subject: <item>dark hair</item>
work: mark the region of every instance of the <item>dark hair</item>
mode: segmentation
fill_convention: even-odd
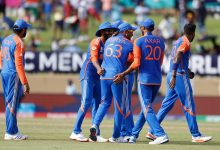
[[[149,26],[151,27],[143,27],[146,29],[150,32],[152,32],[154,29],[154,25]]]
[[[192,23],[188,23],[190,24],[185,24],[184,29],[184,33],[187,35],[189,35],[195,32],[196,28],[196,25]]]
[[[22,29],[18,29],[20,28],[16,25],[14,25],[13,28],[14,33],[18,34],[22,32]]]

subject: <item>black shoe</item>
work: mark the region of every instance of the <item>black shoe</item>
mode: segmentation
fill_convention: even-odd
[[[90,130],[90,134],[89,138],[93,141],[97,141],[96,130],[96,128],[95,127],[91,127]]]

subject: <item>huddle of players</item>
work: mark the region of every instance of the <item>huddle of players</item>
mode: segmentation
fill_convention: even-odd
[[[101,24],[96,32],[96,36],[89,45],[88,50],[87,57],[82,67],[80,74],[81,87],[82,93],[81,104],[70,138],[71,139],[83,142],[102,142],[135,143],[146,121],[150,128],[146,136],[148,139],[153,140],[148,144],[162,144],[168,142],[169,138],[163,129],[160,124],[166,115],[172,108],[176,100],[179,98],[182,104],[184,111],[192,137],[192,142],[205,142],[211,140],[212,136],[204,136],[199,132],[196,120],[194,99],[193,98],[191,85],[189,79],[194,77],[194,73],[188,68],[190,53],[190,42],[192,42],[195,35],[196,26],[193,24],[186,24],[184,28],[184,35],[177,40],[172,49],[170,64],[170,71],[167,75],[167,91],[166,96],[157,115],[155,115],[152,104],[160,87],[162,79],[161,66],[163,61],[165,45],[162,39],[152,34],[155,26],[154,21],[150,17],[140,24],[140,29],[142,33],[142,37],[135,39],[132,43],[131,39],[136,28],[125,22],[119,21],[113,23],[105,22]],[[100,133],[100,125],[111,104],[114,97],[114,125],[112,137],[108,139],[103,138]],[[138,69],[138,93],[141,106],[141,111],[135,126],[133,120],[133,115],[131,109],[131,94],[134,78],[133,71]],[[90,129],[90,134],[89,139],[83,136],[81,126],[87,111],[92,104],[92,125]]]
[[[93,39],[88,48],[88,52],[87,57],[81,69],[80,76],[82,92],[81,105],[79,109],[76,121],[70,138],[77,141],[86,142],[90,141],[97,142],[124,142],[135,143],[146,121],[150,128],[146,136],[153,141],[148,144],[162,144],[169,141],[167,134],[164,131],[160,124],[169,111],[173,108],[175,102],[179,97],[192,137],[192,142],[205,142],[211,140],[212,136],[205,136],[200,133],[198,129],[195,112],[195,107],[190,80],[195,75],[188,67],[190,55],[190,42],[194,40],[196,25],[187,23],[184,27],[184,35],[177,40],[174,45],[172,50],[170,64],[170,70],[167,76],[167,80],[166,84],[167,90],[166,95],[156,116],[151,106],[160,87],[162,77],[161,72],[161,65],[163,61],[164,51],[164,44],[163,40],[153,35],[154,23],[153,19],[147,19],[140,24],[140,28],[143,36],[136,39],[132,43],[130,40],[133,35],[133,31],[137,29],[128,24],[118,21],[113,24],[106,22],[100,25],[96,33],[97,37]],[[0,54],[0,65],[6,112],[6,132],[4,138],[6,140],[26,140],[29,136],[21,134],[18,128],[16,115],[19,104],[22,97],[30,92],[30,88],[24,70],[24,47],[22,39],[26,36],[27,30],[32,26],[22,19],[18,19],[13,26],[14,33],[5,38],[2,43]],[[111,138],[106,139],[101,136],[99,127],[104,117],[110,106],[113,96],[115,109],[113,134]],[[138,68],[138,93],[141,106],[141,111],[135,126],[133,120],[133,116],[131,110],[131,92],[134,79],[133,71]],[[92,104],[92,125],[90,129],[90,136],[88,140],[82,133],[81,126],[86,113]]]

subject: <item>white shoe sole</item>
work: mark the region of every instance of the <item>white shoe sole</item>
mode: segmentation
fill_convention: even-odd
[[[213,139],[211,137],[210,139],[204,140],[192,140],[193,143],[202,143],[207,142]]]
[[[72,138],[71,136],[69,137],[71,141],[72,140],[73,140],[81,142],[89,142],[89,139],[85,139],[83,140],[75,138]]]
[[[165,139],[163,140],[159,143],[154,143],[154,141],[148,143],[154,145],[159,144],[163,144],[169,142],[169,139]]]

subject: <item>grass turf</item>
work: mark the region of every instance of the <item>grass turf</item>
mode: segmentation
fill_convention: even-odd
[[[210,149],[215,150],[219,150],[220,144],[220,123],[216,123],[198,122],[201,132],[208,135],[212,135],[214,137],[212,141],[205,143],[191,143],[191,136],[189,133],[188,128],[185,121],[164,121],[162,125],[169,136],[171,142],[161,145],[149,145],[148,143],[149,141],[145,137],[147,126],[144,127],[136,144],[120,143],[99,143],[79,142],[68,139],[71,133],[74,120],[72,119],[25,119],[19,118],[18,121],[21,132],[25,134],[29,135],[29,140],[23,141],[5,141],[3,140],[5,128],[5,120],[2,118],[0,118],[0,149],[3,150],[11,149],[22,150],[26,149],[37,150],[57,150],[61,149],[63,150],[67,149],[84,150],[103,150],[101,149],[110,150],[139,150],[143,149],[156,150],[160,149],[167,150],[208,150]],[[111,137],[113,124],[113,120],[107,120],[105,119],[101,125],[101,134],[107,138]],[[85,119],[83,125],[83,132],[86,137],[90,136],[89,135],[89,129],[91,121],[90,119]]]

